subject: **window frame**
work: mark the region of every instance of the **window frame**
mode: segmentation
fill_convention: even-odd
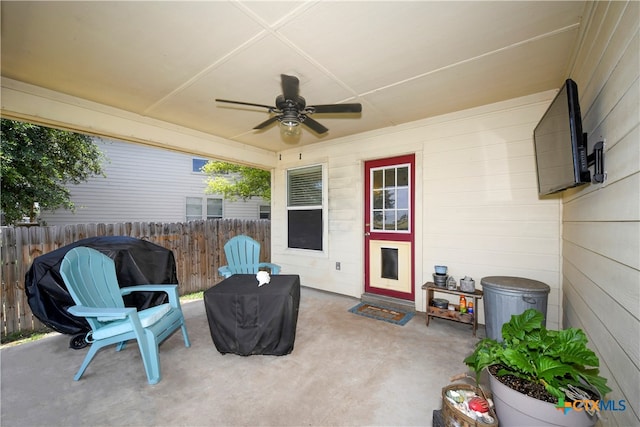
[[[185,199],[185,221],[187,222],[191,221],[200,220],[202,219],[202,197],[196,197],[186,196]],[[198,218],[196,218],[196,215],[192,213],[190,215],[189,207],[191,206],[195,207],[195,203],[190,203],[189,204],[190,199],[193,202],[197,199],[199,201],[200,213]]]
[[[224,198],[218,197],[187,196],[185,198],[185,213],[184,217],[186,222],[198,220],[217,219],[224,219]],[[208,200],[221,200],[221,217],[213,216],[209,216],[208,211]],[[200,201],[200,213],[198,218],[195,218],[195,214],[189,216],[188,207],[189,206],[188,202],[190,199],[193,201],[197,199]]]
[[[391,166],[383,166],[370,169],[370,188],[366,191],[369,191],[369,197],[371,201],[371,206],[368,213],[370,228],[369,232],[382,233],[396,233],[409,235],[413,233],[412,227],[413,221],[413,209],[411,195],[414,190],[412,187],[411,177],[413,172],[411,163],[407,162]],[[373,185],[375,172],[382,171],[383,175],[388,170],[392,168],[396,171],[395,179],[397,179],[397,170],[406,166],[408,174],[408,181],[407,185],[398,186],[396,181],[393,187],[395,189],[407,189],[407,208],[401,208],[395,207],[391,210],[385,206],[381,208],[377,208],[373,207],[375,198],[374,195],[375,191],[381,191],[384,193],[389,188],[385,185],[375,190]],[[386,229],[386,225],[384,222],[384,216],[385,212],[392,211],[396,213],[401,210],[407,210],[407,229]],[[374,214],[375,210],[383,213],[383,229],[373,229],[375,223]],[[393,200],[397,201],[397,198]],[[384,179],[386,180],[386,175]]]
[[[327,167],[325,163],[315,163],[306,165],[287,168],[284,171],[285,192],[286,224],[286,250],[298,252],[313,255],[327,256],[328,251],[328,188]],[[322,230],[321,239],[322,249],[313,249],[293,247],[289,247],[289,212],[296,210],[320,210],[322,217]],[[289,172],[304,169],[314,168],[320,166],[321,178],[320,182],[322,187],[321,192],[321,205],[314,205],[290,206],[290,192]]]
[[[264,204],[260,204],[258,207],[258,219],[264,219],[271,220],[271,205]],[[266,218],[262,218],[263,214],[267,214],[269,216]],[[263,208],[268,208],[268,210],[263,210]]]
[[[191,162],[191,172],[194,174],[204,174],[204,172],[202,172],[201,168],[209,162],[209,160],[201,158],[196,157],[192,157]],[[201,167],[200,170],[194,170],[195,163],[198,162],[202,162],[200,161],[204,162]]]
[[[206,209],[205,207],[205,203],[203,203],[203,213],[204,219],[223,219],[224,217],[224,198],[216,197],[204,197],[204,201],[206,202]],[[220,216],[217,216],[209,215],[209,203],[207,203],[211,200],[216,200],[220,201]]]

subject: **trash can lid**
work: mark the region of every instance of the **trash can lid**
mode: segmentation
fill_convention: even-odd
[[[546,284],[542,282],[530,279],[506,276],[489,276],[481,279],[481,284],[483,288],[487,287],[493,289],[510,290],[532,292],[541,292],[550,293],[550,287]]]

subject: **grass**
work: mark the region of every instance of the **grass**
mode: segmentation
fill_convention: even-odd
[[[6,345],[15,345],[27,342],[38,340],[46,335],[52,331],[49,329],[43,329],[39,330],[28,330],[15,332],[10,334],[6,336],[3,335],[1,338],[1,343],[3,347]]]
[[[199,291],[201,292],[197,292],[189,294],[184,295],[180,297],[180,300],[183,301],[187,301],[194,300],[203,299],[203,295],[204,291]]]
[[[48,334],[52,332],[49,328],[44,328],[46,329],[17,331],[7,335],[2,335],[1,340],[1,347],[11,346],[33,341],[35,341],[44,337]],[[181,302],[203,299],[203,291],[193,293],[184,295],[179,298]]]

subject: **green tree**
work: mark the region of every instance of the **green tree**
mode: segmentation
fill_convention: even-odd
[[[268,201],[271,196],[271,181],[270,172],[263,170],[230,163],[218,161],[209,161],[201,170],[209,176],[207,180],[207,187],[204,193],[211,194],[222,194],[226,199],[233,200],[240,198],[246,200],[251,197],[260,197]]]
[[[23,122],[1,119],[0,148],[1,172],[1,208],[7,224],[11,224],[27,216],[34,222],[37,211],[35,207],[46,210],[54,210],[60,208],[75,210],[66,184],[77,184],[87,180],[90,176],[104,175],[101,165],[104,155],[88,136],[66,131],[44,127]]]

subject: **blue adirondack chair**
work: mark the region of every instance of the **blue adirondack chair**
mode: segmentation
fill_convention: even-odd
[[[260,244],[253,239],[245,235],[239,235],[232,238],[224,245],[224,249],[228,265],[223,266],[218,268],[219,274],[226,278],[230,277],[234,274],[256,274],[262,268],[269,268],[272,275],[279,274],[281,267],[275,264],[266,262],[259,262],[260,248]]]
[[[180,306],[177,285],[140,285],[120,288],[117,281],[115,263],[111,258],[93,249],[86,247],[76,247],[68,252],[61,262],[60,273],[76,305],[69,307],[68,312],[75,316],[86,318],[91,328],[85,339],[91,346],[74,380],[78,381],[95,355],[102,347],[117,343],[116,351],[122,350],[128,340],[136,339],[139,347],[149,384],[159,383],[161,376],[158,349],[159,344],[176,330],[181,327],[186,348],[191,346],[184,321],[184,317]],[[139,291],[162,291],[168,294],[170,302],[139,311],[133,307],[125,307],[122,296]]]

